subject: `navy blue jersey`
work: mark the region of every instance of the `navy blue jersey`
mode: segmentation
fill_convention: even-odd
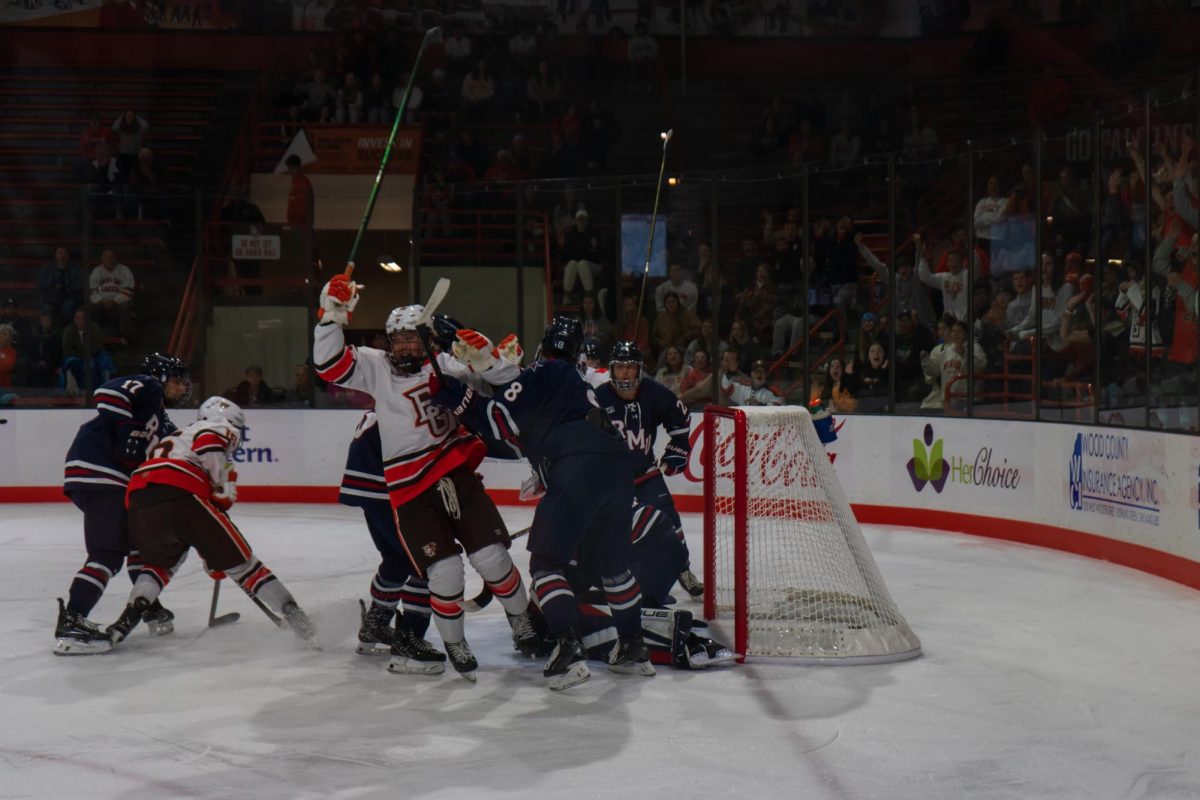
[[[613,432],[598,424],[597,417],[601,416],[592,387],[586,382],[574,364],[566,360],[546,359],[527,367],[511,383],[495,386],[490,402],[476,404],[476,414],[486,414],[486,420],[472,419],[470,427],[477,429],[486,426],[493,429],[489,438],[507,441],[520,448],[532,464],[540,468],[548,461],[561,456],[593,453],[622,452],[624,444]]]
[[[67,453],[65,467],[64,492],[125,490],[131,473],[162,438],[177,430],[165,412],[163,387],[158,380],[150,376],[140,374],[116,378],[103,384],[95,390],[93,395],[98,415],[81,426]]]
[[[369,410],[359,422],[348,451],[346,464],[338,497],[338,503],[355,507],[367,507],[377,503],[385,504],[390,515],[390,505],[384,473],[381,440],[375,413]]]
[[[638,385],[634,399],[627,401],[619,396],[611,382],[603,384],[595,390],[597,401],[613,424],[624,437],[631,454],[633,474],[635,478],[657,470],[654,445],[659,427],[665,429],[673,445],[680,447],[685,455],[690,451],[689,437],[690,423],[687,409],[668,388],[653,379],[643,378]]]

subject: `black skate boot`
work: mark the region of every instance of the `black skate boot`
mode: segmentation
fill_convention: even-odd
[[[294,633],[308,649],[320,650],[316,626],[294,600],[284,603],[281,609],[282,615]]]
[[[55,631],[56,642],[53,650],[54,654],[62,656],[100,654],[110,652],[112,648],[112,641],[107,632],[101,631],[97,625],[78,612],[67,610],[63,600],[58,598],[59,611]]]
[[[409,629],[398,626],[395,630],[394,637],[391,647],[391,659],[388,665],[388,671],[397,674],[442,674],[445,670],[446,655],[426,640],[419,637]]]
[[[610,654],[608,665],[609,670],[616,673],[649,676],[655,675],[655,669],[650,660],[649,651],[641,634],[621,635]]]
[[[453,668],[464,678],[474,683],[477,679],[476,674],[478,663],[465,639],[459,642],[445,643],[447,655]]]
[[[386,655],[390,654],[394,636],[391,620],[396,610],[372,603],[369,609],[360,598],[360,609],[361,621],[356,652],[365,655]]]
[[[693,598],[699,598],[703,596],[704,592],[704,588],[703,584],[697,576],[689,569],[685,569],[678,577],[679,585]]]
[[[577,632],[572,628],[559,635],[556,643],[544,667],[543,673],[551,690],[560,691],[585,682],[590,678],[590,671],[586,663],[587,653]]]
[[[144,597],[137,597],[129,602],[122,613],[115,622],[109,625],[106,630],[113,644],[120,644],[140,622],[150,607],[150,601]]]
[[[143,614],[142,621],[146,623],[149,636],[161,636],[170,634],[174,632],[174,613],[160,604],[159,599],[155,599]]]
[[[691,669],[702,669],[712,666],[735,661],[739,656],[725,645],[713,639],[708,636],[709,629],[707,625],[700,621],[695,621],[687,635],[686,642],[687,666]]]
[[[506,615],[511,628],[514,648],[528,658],[532,658],[543,654],[544,640],[535,630],[528,610],[516,615]]]

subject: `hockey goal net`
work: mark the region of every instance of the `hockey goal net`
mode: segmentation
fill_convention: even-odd
[[[733,614],[736,651],[748,657],[783,657],[808,663],[875,663],[913,658],[920,654],[920,643],[891,598],[807,410],[801,406],[727,408],[711,406],[704,415],[705,548],[705,616],[710,619]]]

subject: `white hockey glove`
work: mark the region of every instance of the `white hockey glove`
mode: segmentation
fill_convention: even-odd
[[[500,359],[508,363],[520,367],[523,357],[523,349],[516,334],[510,334],[502,340],[497,347]]]
[[[535,471],[526,480],[522,482],[519,493],[519,500],[524,501],[529,501],[536,500],[545,495],[546,489],[539,476]]]
[[[320,295],[320,306],[318,310],[318,319],[323,322],[332,321],[344,327],[350,323],[353,311],[359,299],[358,294],[359,285],[343,274],[336,274],[324,286]]]
[[[452,353],[459,361],[467,365],[472,372],[482,373],[494,366],[499,361],[499,353],[488,337],[476,331],[468,329],[463,329],[458,331],[456,340],[452,346]]]
[[[224,483],[220,486],[215,488],[212,493],[212,502],[220,509],[227,512],[237,500],[237,484],[236,486],[237,475],[236,471],[230,471]]]

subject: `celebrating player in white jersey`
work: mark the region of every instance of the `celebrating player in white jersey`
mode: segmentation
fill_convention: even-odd
[[[347,276],[337,275],[321,290],[321,322],[315,327],[313,352],[318,374],[323,380],[371,394],[375,400],[388,494],[396,515],[397,533],[417,573],[428,579],[434,620],[454,669],[472,681],[478,666],[465,638],[462,603],[465,585],[462,551],[505,608],[517,648],[529,655],[541,644],[528,618],[526,588],[508,553],[510,538],[503,520],[474,471],[486,452],[485,444],[448,413],[429,403],[431,370],[416,328],[425,310],[417,304],[393,310],[386,321],[389,351],[345,345],[343,330],[357,301],[357,287]],[[434,660],[424,647],[408,649],[397,639],[389,669],[394,672],[443,673],[443,659]]]

